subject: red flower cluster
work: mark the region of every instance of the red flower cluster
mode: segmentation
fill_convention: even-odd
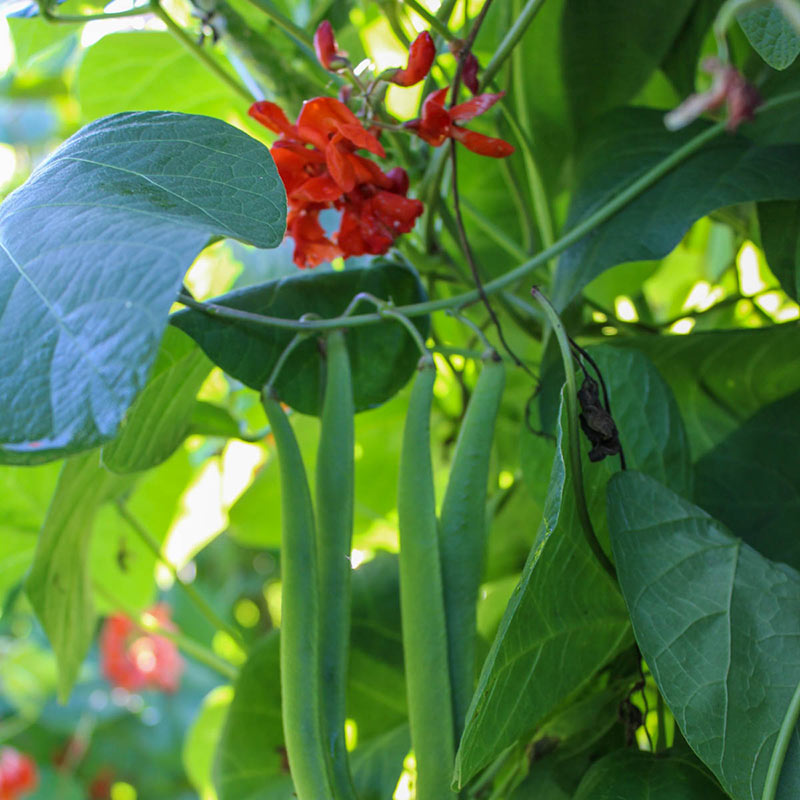
[[[27,756],[10,747],[3,747],[0,751],[0,800],[17,800],[35,789],[38,783],[38,774],[36,766],[33,760]]]
[[[289,203],[287,232],[295,241],[294,262],[301,267],[313,267],[325,260],[367,254],[376,255],[385,253],[399,234],[409,232],[423,209],[422,202],[407,197],[408,179],[404,170],[396,167],[385,174],[375,162],[355,152],[360,148],[383,158],[386,153],[378,140],[341,101],[327,97],[319,97],[305,102],[295,124],[291,124],[283,111],[276,104],[266,101],[257,102],[250,109],[250,115],[281,137],[270,150],[286,189]],[[319,212],[331,207],[343,212],[335,242],[328,238],[319,221]]]
[[[100,639],[101,663],[103,674],[112,685],[132,691],[155,689],[172,693],[178,689],[183,663],[175,644],[162,636],[148,633],[142,630],[126,616],[115,613],[106,620]],[[168,606],[158,605],[146,612],[164,628],[172,628]]]

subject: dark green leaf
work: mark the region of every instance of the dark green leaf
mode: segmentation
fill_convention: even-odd
[[[642,0],[632,3],[627,0],[609,0],[600,4],[589,0],[566,0],[561,29],[562,67],[574,118],[579,126],[603,112],[627,102],[641,89],[669,50],[692,8],[693,0]],[[604,64],[604,69],[598,69],[598,64]]]
[[[800,345],[800,328],[793,323],[764,329],[723,331],[692,334],[688,336],[649,336],[626,341],[626,346],[633,346],[645,353],[653,362],[672,390],[677,401],[684,421],[694,459],[702,455],[722,440],[763,406],[800,390],[800,374],[794,361]]]
[[[766,406],[700,459],[695,466],[695,501],[706,511],[725,524],[736,534],[766,557],[800,568],[800,537],[797,529],[800,510],[800,392]]]
[[[593,765],[583,778],[573,800],[618,800],[622,798],[647,798],[651,800],[725,800],[726,796],[699,763],[686,757],[665,757],[635,750],[621,750],[604,757]]]
[[[284,231],[285,193],[266,147],[221,121],[195,116],[152,112],[114,115],[87,126],[62,145],[0,209],[0,401],[4,406],[0,422],[0,460],[23,462],[52,459],[63,453],[85,450],[112,437],[129,405],[144,385],[184,272],[211,235],[231,236],[265,247],[278,245]]]
[[[545,510],[545,519],[482,670],[465,725],[455,765],[455,780],[462,786],[520,736],[537,726],[564,698],[584,685],[594,673],[617,653],[629,635],[628,619],[622,599],[587,545],[576,512],[571,473],[566,455],[567,444],[559,427],[558,445]]]
[[[102,449],[102,463],[113,472],[124,473],[146,470],[165,461],[189,433],[190,418],[195,410],[197,392],[213,366],[193,341],[179,330],[169,326],[165,333],[147,385],[128,411],[116,437]]]
[[[772,5],[762,8],[753,9],[738,15],[738,22],[753,47],[768,65],[777,70],[784,70],[793,63],[800,51],[800,37],[778,8]]]
[[[614,477],[608,491],[609,523],[620,584],[627,600],[637,641],[659,687],[688,743],[714,773],[734,800],[759,800],[778,731],[800,678],[800,575],[790,568],[769,561],[729,534],[722,524],[647,476],[629,471]],[[800,792],[800,731],[794,730],[777,795],[780,800],[796,798]]]
[[[542,722],[564,699],[584,685],[603,664],[613,657],[628,635],[628,621],[620,596],[590,552],[577,516],[563,428],[565,422],[562,416],[550,485],[544,511],[544,522],[484,665],[460,747],[456,768],[464,782],[519,736]],[[692,486],[686,434],[674,399],[653,365],[640,355],[624,354],[611,347],[596,347],[591,352],[608,386],[611,406],[629,466],[647,471],[688,495]],[[604,516],[606,482],[619,463],[616,457],[594,465],[584,460],[584,480],[590,514],[602,542],[607,538]],[[584,454],[589,448],[585,440],[581,441]]]
[[[234,695],[219,744],[214,772],[214,781],[220,800],[290,800],[293,790],[286,763],[281,719],[279,637],[277,630],[265,638],[251,650],[236,682]]]
[[[687,159],[561,256],[555,278],[553,302],[561,309],[590,281],[605,270],[622,262],[660,259],[674,248],[693,222],[713,210],[740,202],[798,198],[800,194],[800,147],[793,145],[759,145],[739,135],[721,135]],[[565,230],[569,230],[601,207],[637,178],[707,126],[700,121],[684,131],[668,132],[663,125],[663,113],[648,109],[630,109],[612,112],[594,125],[583,149],[578,170],[578,186],[571,204]],[[770,112],[761,122],[780,119],[778,112]]]
[[[770,269],[780,282],[785,292],[795,300],[800,300],[800,202],[792,201],[777,201],[758,204],[758,218],[763,249]]]
[[[425,293],[415,272],[401,263],[378,262],[375,266],[337,272],[304,272],[293,277],[230,293],[214,300],[214,304],[270,316],[296,320],[306,313],[314,313],[324,318],[339,316],[358,292],[367,292],[400,305],[424,301]],[[231,375],[256,390],[261,390],[267,381],[277,360],[295,335],[291,330],[237,323],[190,309],[185,309],[172,316],[172,322],[195,339],[214,362]],[[391,320],[373,325],[347,330],[347,343],[352,367],[356,411],[371,408],[387,400],[405,384],[415,369],[419,356],[415,343],[401,325]],[[312,338],[297,346],[284,365],[275,384],[281,400],[302,413],[318,415],[321,409],[323,367],[318,339]],[[428,332],[428,317],[418,317],[413,321],[424,336]],[[374,306],[362,300],[355,313],[374,311]]]
[[[63,467],[40,534],[31,571],[26,583],[27,594],[55,652],[59,669],[59,694],[63,702],[68,695],[93,638],[96,619],[89,576],[88,552],[93,521],[98,505],[127,488],[129,480],[113,475],[100,465],[97,450],[69,459]]]
[[[353,756],[354,767],[362,777],[366,791],[375,791],[376,781],[385,786],[397,762],[395,756],[402,749],[394,779],[396,785],[407,748],[408,728],[396,729],[405,722],[406,715],[399,605],[398,569],[396,556],[381,554],[356,570],[352,577],[352,618],[350,664],[348,678],[347,716],[355,721],[363,758]],[[276,632],[269,635],[253,648],[236,684],[234,697],[218,751],[215,772],[215,783],[221,800],[290,800],[293,787],[284,769],[279,679],[279,636]],[[371,752],[380,764],[373,763]]]
[[[663,61],[660,67],[682,97],[694,91],[698,60],[704,39],[722,3],[722,0],[696,0],[693,8]]]

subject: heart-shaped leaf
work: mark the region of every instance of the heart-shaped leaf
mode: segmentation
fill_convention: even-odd
[[[661,259],[673,249],[693,222],[711,211],[740,202],[798,198],[800,194],[800,146],[793,144],[759,144],[740,135],[721,135],[664,176],[599,227],[566,251],[558,262],[552,301],[561,309],[591,280],[609,268],[623,262]],[[652,109],[630,108],[611,112],[593,126],[579,162],[577,188],[572,199],[565,230],[575,227],[635,180],[708,125],[700,121],[685,131],[669,132],[664,127],[663,114]],[[765,113],[759,123],[775,125],[791,113],[791,108]]]
[[[789,567],[769,561],[728,533],[721,523],[646,475],[629,471],[613,477],[608,490],[608,518],[620,585],[626,598],[637,641],[660,690],[689,745],[708,766],[734,800],[760,800],[777,737],[800,679],[800,574]],[[776,798],[791,800],[800,796],[800,729],[793,730]]]
[[[738,15],[738,22],[753,47],[770,67],[779,70],[783,70],[790,66],[800,53],[800,38],[792,25],[775,5],[770,5],[763,8],[755,8]]]
[[[366,292],[399,305],[418,303],[427,298],[415,271],[403,264],[380,261],[373,266],[337,272],[303,272],[295,276],[232,292],[214,300],[213,304],[274,317],[296,320],[309,312],[328,319],[340,315],[358,292]],[[256,390],[261,390],[269,378],[276,361],[294,337],[295,331],[268,326],[262,327],[209,315],[199,310],[185,309],[172,316],[172,322],[195,339],[211,359],[229,374]],[[419,359],[419,350],[405,329],[393,319],[347,330],[346,337],[353,377],[354,401],[357,412],[385,402],[409,380]],[[294,349],[281,369],[276,385],[281,400],[302,413],[318,415],[321,410],[324,371],[318,339],[312,337]],[[413,322],[424,337],[428,332],[428,317],[417,317]],[[363,301],[358,304],[355,314],[374,311],[373,304]]]
[[[0,208],[0,405],[0,461],[29,463],[91,448],[114,436],[123,415],[145,383],[184,272],[211,236],[233,237],[261,247],[275,247],[282,238],[285,221],[285,192],[266,147],[218,119],[172,113],[143,112],[114,115],[90,124],[65,142]]]

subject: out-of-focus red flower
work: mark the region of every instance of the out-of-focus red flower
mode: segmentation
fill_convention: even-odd
[[[338,51],[338,47],[332,27],[330,22],[326,20],[320,23],[314,35],[313,40],[314,48],[318,59],[321,65],[326,69],[331,70],[335,70],[345,66],[347,62],[346,56]]]
[[[664,116],[665,126],[670,130],[677,130],[688,125],[706,111],[713,110],[727,103],[728,116],[726,126],[729,131],[735,131],[742,122],[753,120],[756,108],[762,103],[762,99],[756,88],[747,82],[734,66],[722,62],[713,56],[703,60],[702,69],[712,76],[712,85],[707,91],[690,95],[683,103]]]
[[[286,190],[289,204],[287,234],[295,241],[294,262],[301,267],[311,267],[338,257],[385,253],[400,234],[409,232],[423,209],[422,202],[407,197],[408,178],[404,170],[396,168],[385,174],[375,162],[356,152],[360,149],[383,158],[386,152],[378,139],[339,99],[319,97],[307,101],[293,125],[279,107],[267,101],[256,102],[249,111],[253,117],[280,136],[270,150]],[[320,211],[331,208],[342,211],[339,231],[333,239],[328,237],[319,220]]]
[[[38,783],[38,772],[35,762],[29,757],[10,747],[2,747],[0,751],[0,800],[17,800],[35,789]]]
[[[504,140],[488,136],[463,128],[458,123],[468,121],[485,112],[503,97],[504,93],[478,95],[465,102],[448,109],[444,103],[449,88],[444,88],[432,92],[423,103],[422,116],[405,124],[410,129],[430,144],[437,147],[449,138],[455,139],[477,154],[498,158],[506,157],[512,154],[515,148]]]
[[[109,767],[102,767],[95,776],[88,787],[88,796],[89,800],[108,800],[111,796],[111,789],[115,779],[115,772]]]
[[[134,691],[145,689],[155,689],[172,693],[178,689],[183,668],[183,662],[174,643],[164,637],[144,631],[126,616],[115,614],[107,618],[100,636],[101,665],[103,673],[107,680],[116,687]],[[170,621],[169,608],[164,605],[157,605],[147,612],[162,628],[169,629],[174,627]]]
[[[418,35],[410,47],[408,63],[406,69],[397,69],[391,74],[386,74],[386,79],[402,87],[410,87],[421,81],[428,75],[436,55],[436,48],[432,38],[428,32],[424,31]]]

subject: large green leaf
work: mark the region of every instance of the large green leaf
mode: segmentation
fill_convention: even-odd
[[[494,757],[543,720],[565,697],[585,684],[599,668],[616,654],[630,633],[627,616],[621,597],[593,556],[583,536],[575,506],[572,477],[566,457],[567,445],[559,428],[559,438],[543,524],[484,665],[467,717],[456,760],[455,780],[463,786]]]
[[[624,346],[634,346],[649,356],[671,388],[680,408],[694,458],[702,455],[722,440],[763,406],[800,390],[800,375],[795,360],[800,344],[800,326],[793,323],[756,330],[735,330],[692,334],[687,336],[640,337],[626,342]]]
[[[99,504],[124,490],[130,479],[115,476],[100,465],[98,452],[94,451],[69,459],[63,467],[40,534],[31,571],[26,583],[27,594],[55,652],[59,670],[59,694],[62,700],[66,699],[93,638],[96,619],[92,597],[88,555],[93,519]]]
[[[734,800],[759,800],[778,732],[800,678],[800,575],[791,568],[769,561],[729,534],[722,524],[647,476],[629,471],[614,477],[608,491],[609,523],[620,583],[629,608],[636,638],[659,688],[689,744],[712,771]],[[800,730],[793,731],[777,795],[780,800],[789,800],[800,795]]]
[[[218,305],[280,318],[296,320],[309,312],[329,319],[341,314],[357,293],[367,292],[400,305],[424,301],[425,294],[417,275],[409,266],[389,262],[378,262],[375,266],[336,272],[304,272],[292,277],[229,293],[213,301]],[[172,322],[195,339],[214,362],[234,377],[256,390],[261,390],[269,378],[276,362],[294,336],[292,330],[238,323],[191,309],[185,309],[172,316]],[[387,400],[407,382],[416,367],[420,352],[406,330],[393,319],[376,324],[348,329],[346,337],[353,374],[355,410],[370,408]],[[302,413],[319,415],[321,408],[323,367],[318,339],[312,338],[298,346],[286,360],[275,384],[281,400]],[[413,322],[423,335],[427,335],[428,317],[417,317]],[[372,304],[361,300],[355,313],[375,310]]]
[[[281,718],[279,645],[279,636],[276,630],[252,648],[236,682],[234,695],[219,743],[214,771],[214,781],[220,800],[289,800],[294,792],[286,761]]]
[[[174,327],[167,327],[147,385],[128,411],[116,437],[102,449],[102,459],[105,466],[114,472],[125,473],[146,470],[165,461],[188,434],[198,391],[213,366],[193,341]]]
[[[135,111],[155,109],[205,114],[226,118],[232,106],[241,105],[241,101],[176,39],[167,32],[137,31],[111,34],[100,39],[85,52],[77,74],[77,91],[83,118],[88,121],[119,110]]]
[[[800,37],[778,8],[772,5],[762,8],[757,8],[741,13],[738,17],[738,22],[753,47],[770,67],[779,70],[787,69],[794,61],[800,52]]]
[[[278,245],[284,231],[285,193],[266,147],[221,121],[196,116],[153,112],[114,115],[87,126],[72,137],[0,206],[0,354],[0,461],[30,462],[90,448],[112,437],[128,407],[144,385],[183,274],[210,236],[231,236],[265,248]]]
[[[766,557],[800,568],[800,537],[797,530],[800,510],[800,392],[764,407],[719,444],[699,459],[695,467],[695,501],[706,511],[729,527],[733,533],[740,537]]]
[[[596,670],[613,657],[628,636],[628,619],[620,596],[594,558],[586,542],[577,514],[564,432],[565,419],[563,408],[554,464],[544,510],[544,520],[519,584],[514,592],[480,676],[457,757],[456,774],[464,784],[493,757],[544,720],[564,699],[589,681]],[[675,401],[654,366],[640,354],[625,353],[610,347],[592,348],[592,355],[606,379],[613,411],[628,465],[649,472],[688,496],[691,486],[691,474],[686,437]],[[608,537],[604,517],[606,483],[617,466],[617,458],[592,465],[584,459],[584,480],[590,514],[601,541]]]
[[[590,281],[605,270],[622,262],[661,259],[674,248],[693,222],[713,210],[740,202],[798,198],[800,194],[800,146],[789,144],[757,144],[741,135],[723,135],[715,139],[664,176],[615,215],[565,252],[559,260],[553,292],[553,302],[562,309]],[[662,111],[629,108],[613,112],[594,124],[582,151],[578,172],[577,188],[572,200],[565,230],[570,230],[609,201],[624,188],[707,126],[705,122],[698,122],[683,131],[671,132],[665,130]],[[780,121],[781,115],[774,111],[764,115],[763,123]]]
[[[770,269],[780,282],[785,292],[796,300],[800,300],[800,201],[775,201],[758,204],[758,218],[762,244]]]
[[[635,750],[621,750],[604,757],[593,765],[583,778],[573,800],[618,800],[622,798],[647,798],[651,800],[723,800],[727,797],[699,764],[689,757],[673,756],[665,757]]]
[[[693,6],[693,0],[642,0],[632,3],[627,0],[609,0],[599,3],[589,0],[566,0],[561,29],[562,66],[573,116],[579,125],[603,112],[627,102],[642,87],[669,50]],[[598,64],[604,64],[604,69],[598,69]]]
[[[60,464],[53,463],[36,467],[0,467],[0,555],[0,608],[9,590],[19,583],[32,561],[38,534],[46,513],[47,506],[57,481]]]

